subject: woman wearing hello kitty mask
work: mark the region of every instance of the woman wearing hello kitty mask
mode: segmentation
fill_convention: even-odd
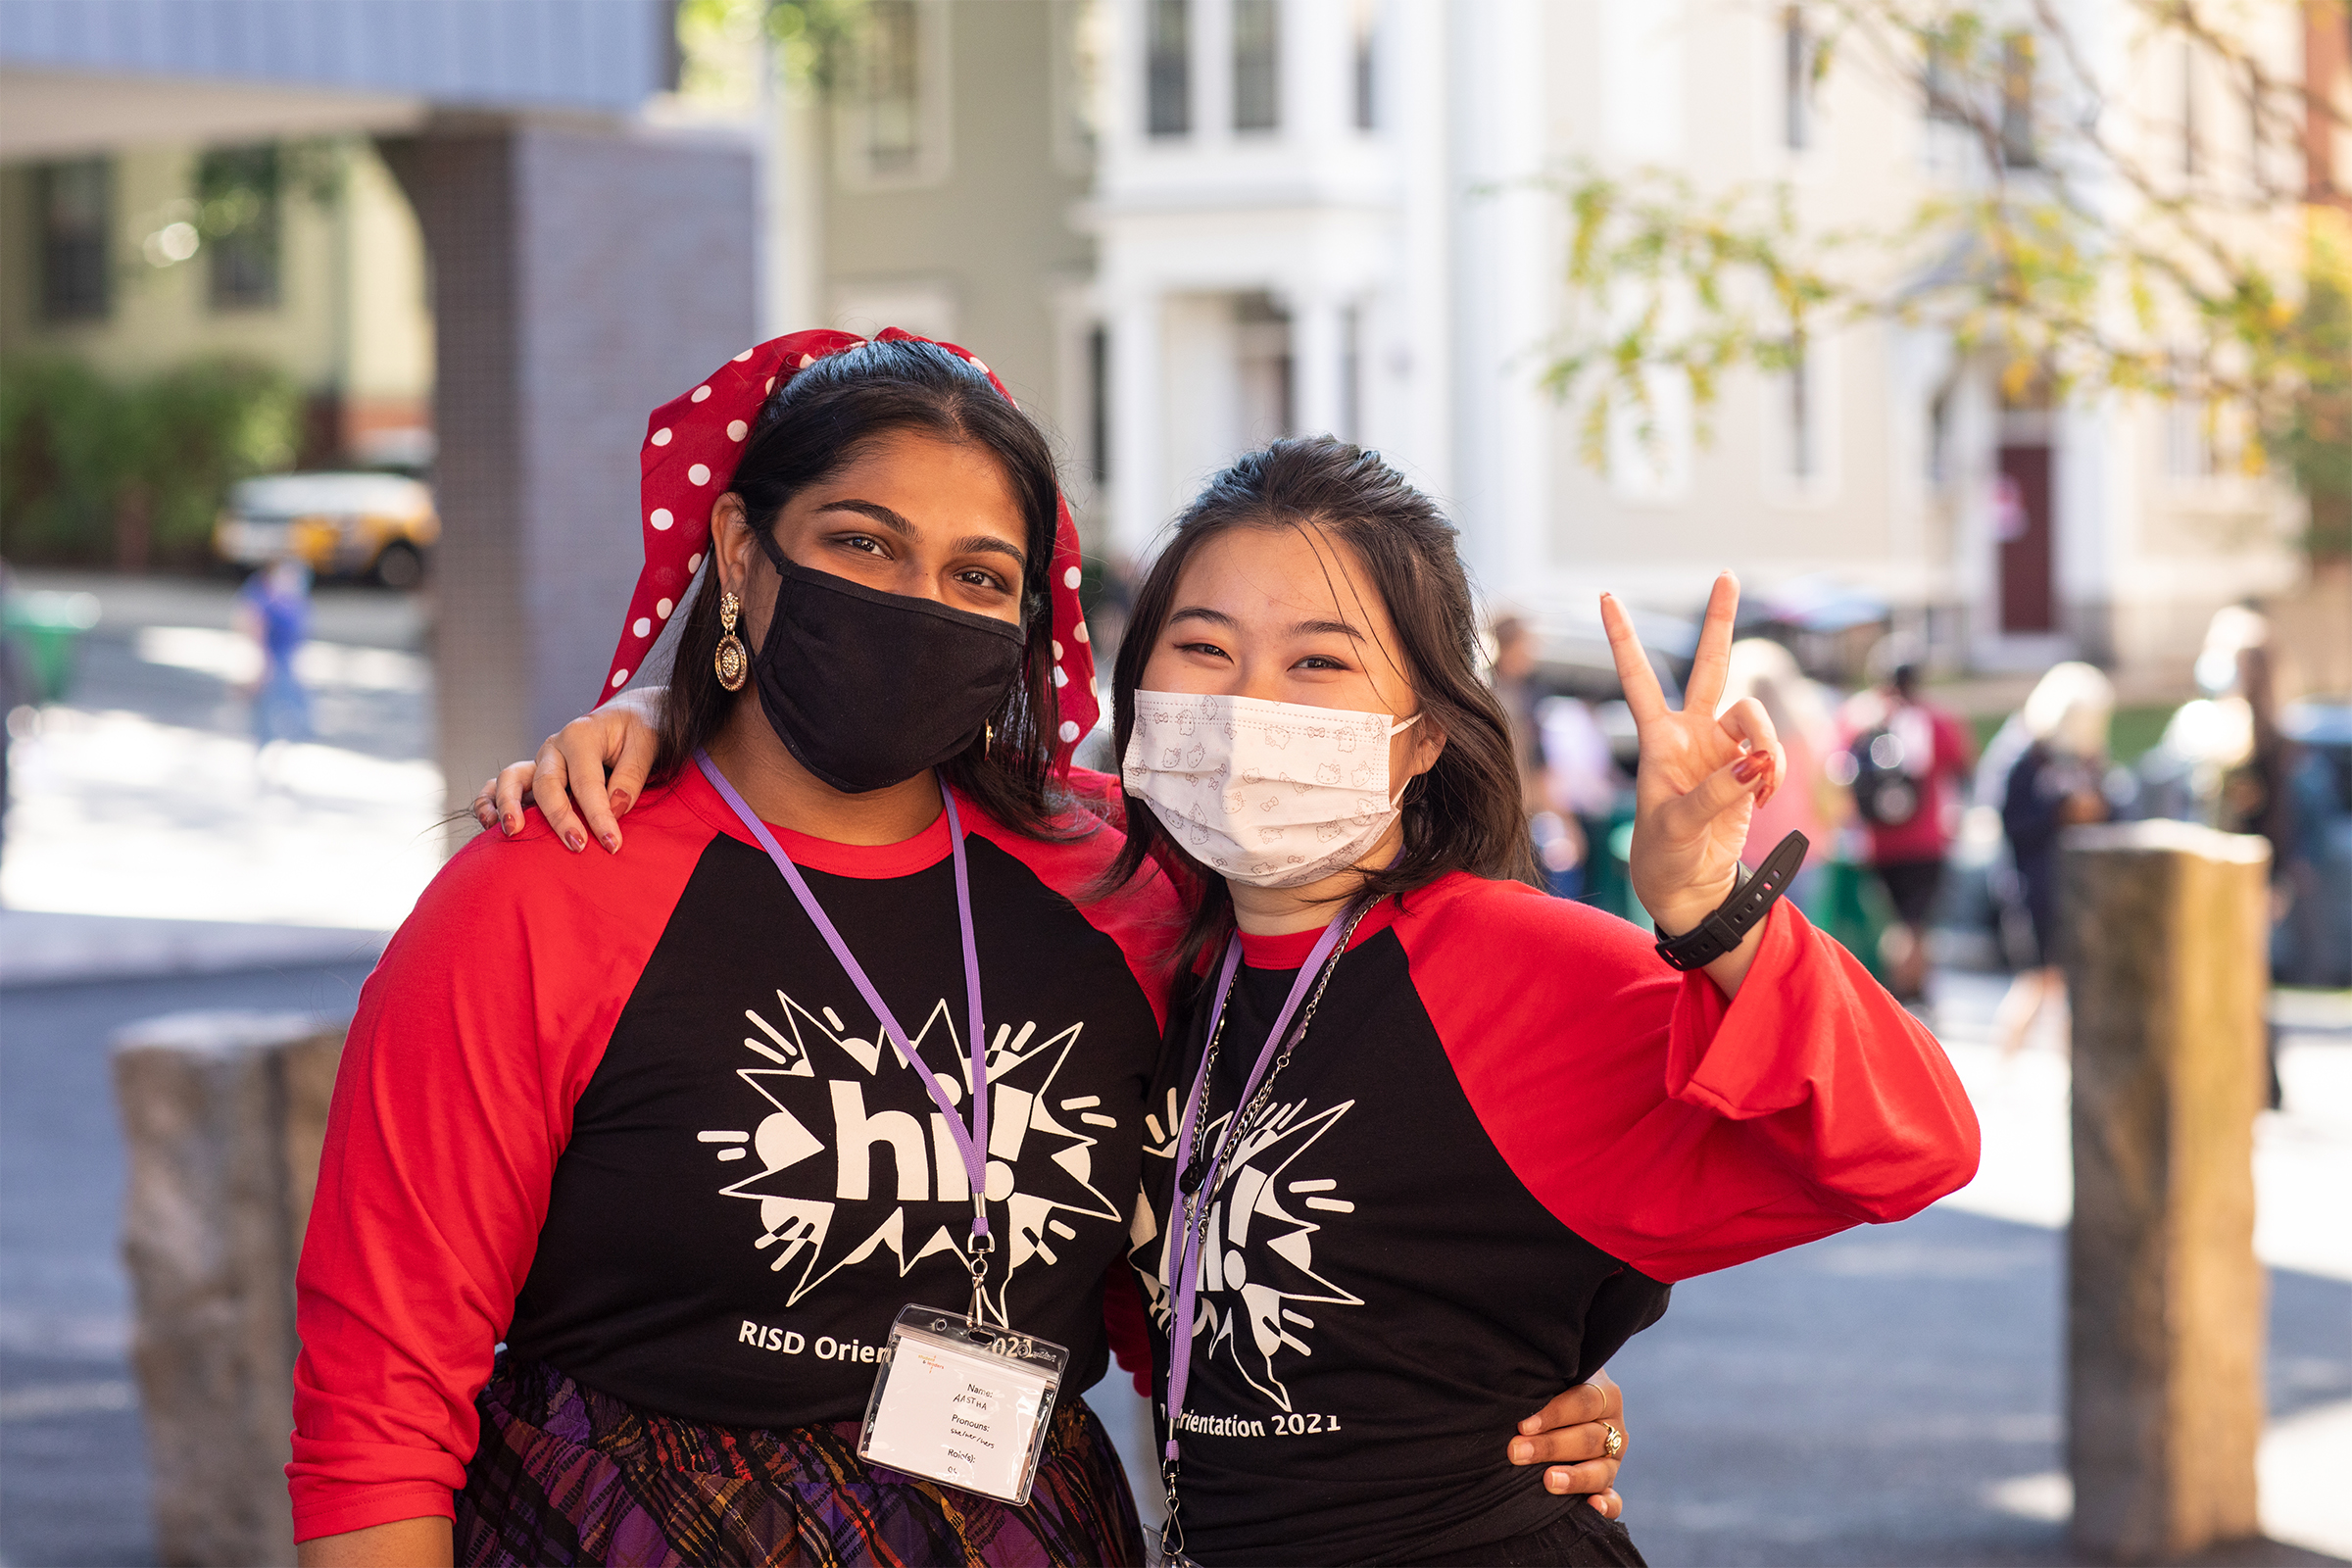
[[[1505,717],[1480,673],[1474,606],[1449,524],[1378,456],[1321,438],[1279,442],[1233,465],[1186,511],[1139,590],[1115,673],[1116,735],[1128,804],[1124,872],[1173,855],[1201,875],[1180,957],[1198,981],[1175,1010],[1147,1123],[1146,1204],[1133,1229],[1159,1370],[1171,1561],[1639,1563],[1624,1526],[1549,1494],[1494,1452],[1488,1433],[1561,1380],[1587,1377],[1664,1309],[1670,1282],[1922,1207],[1974,1173],[1978,1135],[1968,1102],[1935,1040],[1842,951],[1779,902],[1803,842],[1746,877],[1737,861],[1754,806],[1779,779],[1771,722],[1751,700],[1716,717],[1738,595],[1729,575],[1715,584],[1683,712],[1670,709],[1620,607],[1601,606],[1642,741],[1632,880],[1663,936],[1538,892]]]

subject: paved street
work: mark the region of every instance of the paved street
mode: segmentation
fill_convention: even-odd
[[[370,590],[333,590],[320,599],[319,739],[274,778],[257,778],[244,728],[225,585],[97,581],[107,606],[71,705],[48,711],[24,749],[0,887],[0,1565],[152,1562],[119,1242],[122,1159],[104,1055],[108,1036],[131,1020],[190,1007],[348,1009],[366,971],[370,930],[393,924],[431,869],[440,782],[423,759],[430,699],[416,604]],[[1612,1367],[1632,1396],[1628,1521],[1654,1564],[2063,1563],[2067,1498],[2061,1445],[2062,1230],[2069,1207],[2065,1059],[2047,1044],[2004,1064],[1986,1045],[1997,978],[1944,974],[1937,1024],[1986,1126],[1986,1165],[1974,1187],[1907,1224],[1861,1232],[1679,1287],[1666,1321],[1635,1342]],[[2263,1457],[2265,1521],[2274,1540],[2213,1554],[2215,1564],[2352,1561],[2352,1232],[2339,1210],[2352,1186],[2352,1008],[2341,996],[2281,998],[2287,1106],[2258,1129],[2259,1251],[2272,1266],[2271,1429]],[[1105,1389],[1096,1396],[1142,1472],[1133,1397]]]
[[[0,905],[10,909],[381,929],[396,924],[438,863],[441,779],[429,757],[430,686],[419,605],[412,598],[364,587],[329,586],[318,594],[316,639],[299,667],[313,693],[317,740],[257,760],[245,701],[234,684],[251,671],[252,649],[230,630],[233,584],[221,579],[121,579],[90,574],[23,571],[24,589],[95,592],[103,609],[98,626],[80,640],[77,677],[65,702],[45,708],[15,739],[5,858],[0,858]]]

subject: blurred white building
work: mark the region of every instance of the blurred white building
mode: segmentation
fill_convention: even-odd
[[[821,114],[807,114],[778,212],[795,298],[851,326],[891,320],[963,335],[1061,430],[1084,525],[1098,551],[1138,559],[1201,480],[1237,453],[1278,434],[1331,431],[1380,449],[1450,507],[1489,598],[1533,613],[1556,639],[1588,633],[1598,588],[1664,610],[1694,610],[1715,570],[1736,567],[1757,594],[1837,587],[1883,599],[1945,666],[2032,669],[2076,653],[2131,666],[2184,660],[2219,604],[2293,585],[2298,506],[2277,483],[2239,476],[2204,412],[2112,399],[2058,409],[2001,397],[1994,367],[1957,359],[1945,332],[1865,329],[1821,342],[1798,375],[1733,377],[1703,438],[1674,386],[1661,386],[1653,439],[1612,428],[1602,469],[1583,461],[1576,416],[1540,384],[1565,298],[1567,217],[1540,177],[1577,161],[1684,170],[1703,188],[1786,180],[1807,224],[1889,222],[1963,164],[1916,90],[1842,70],[1814,90],[1804,9],[1761,0],[868,0],[868,28]],[[2246,158],[2244,122],[2181,62],[2129,57],[2120,0],[2074,0],[2062,9],[2117,77],[2176,108],[2207,95],[2201,155],[2219,167]]]

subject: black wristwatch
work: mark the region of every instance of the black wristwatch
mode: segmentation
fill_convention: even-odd
[[[1782,840],[1751,874],[1744,874],[1726,901],[1695,927],[1679,937],[1657,941],[1656,950],[1661,958],[1676,970],[1694,970],[1735,950],[1789,886],[1810,846],[1802,833],[1793,831]]]

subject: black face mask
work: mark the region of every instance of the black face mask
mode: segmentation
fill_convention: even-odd
[[[796,760],[815,777],[843,793],[862,794],[909,779],[953,758],[971,744],[1020,674],[1026,638],[1019,626],[920,599],[883,592],[791,563],[764,533],[760,540],[781,577],[769,624],[752,666],[765,717]]]

